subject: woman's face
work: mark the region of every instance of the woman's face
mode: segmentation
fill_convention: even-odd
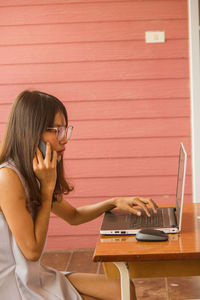
[[[65,134],[64,138],[60,141],[59,142],[56,136],[56,132],[54,131],[46,131],[42,134],[42,138],[44,142],[49,142],[51,146],[51,149],[56,151],[58,154],[58,158],[59,160],[64,153],[65,149],[65,144],[67,143],[67,139]],[[64,116],[61,112],[57,112],[54,119],[54,123],[52,127],[66,126],[65,118]]]

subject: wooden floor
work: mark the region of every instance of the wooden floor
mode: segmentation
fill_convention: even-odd
[[[140,279],[136,279],[135,282],[138,300],[144,300],[148,299],[153,300],[200,300],[200,277],[182,277],[180,278],[168,278]],[[100,263],[96,263],[92,262],[93,249],[86,249],[82,250],[56,251],[51,251],[45,252],[43,256],[41,261],[42,263],[62,271],[66,270],[69,271],[81,272],[96,273],[103,273],[103,269]]]

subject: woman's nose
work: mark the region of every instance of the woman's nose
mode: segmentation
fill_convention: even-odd
[[[68,142],[66,135],[65,135],[61,141],[60,142],[61,145],[67,144]]]

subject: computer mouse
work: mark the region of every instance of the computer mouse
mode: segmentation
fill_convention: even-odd
[[[155,229],[151,228],[147,228],[149,229],[141,229],[136,235],[136,239],[139,241],[164,241],[168,240],[168,234],[160,230]]]

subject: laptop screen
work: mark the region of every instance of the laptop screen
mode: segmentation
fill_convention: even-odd
[[[181,224],[182,213],[183,205],[183,201],[185,184],[186,168],[187,156],[186,152],[182,143],[180,145],[179,159],[178,170],[177,182],[176,197],[176,209],[178,222],[179,228],[180,230]]]

